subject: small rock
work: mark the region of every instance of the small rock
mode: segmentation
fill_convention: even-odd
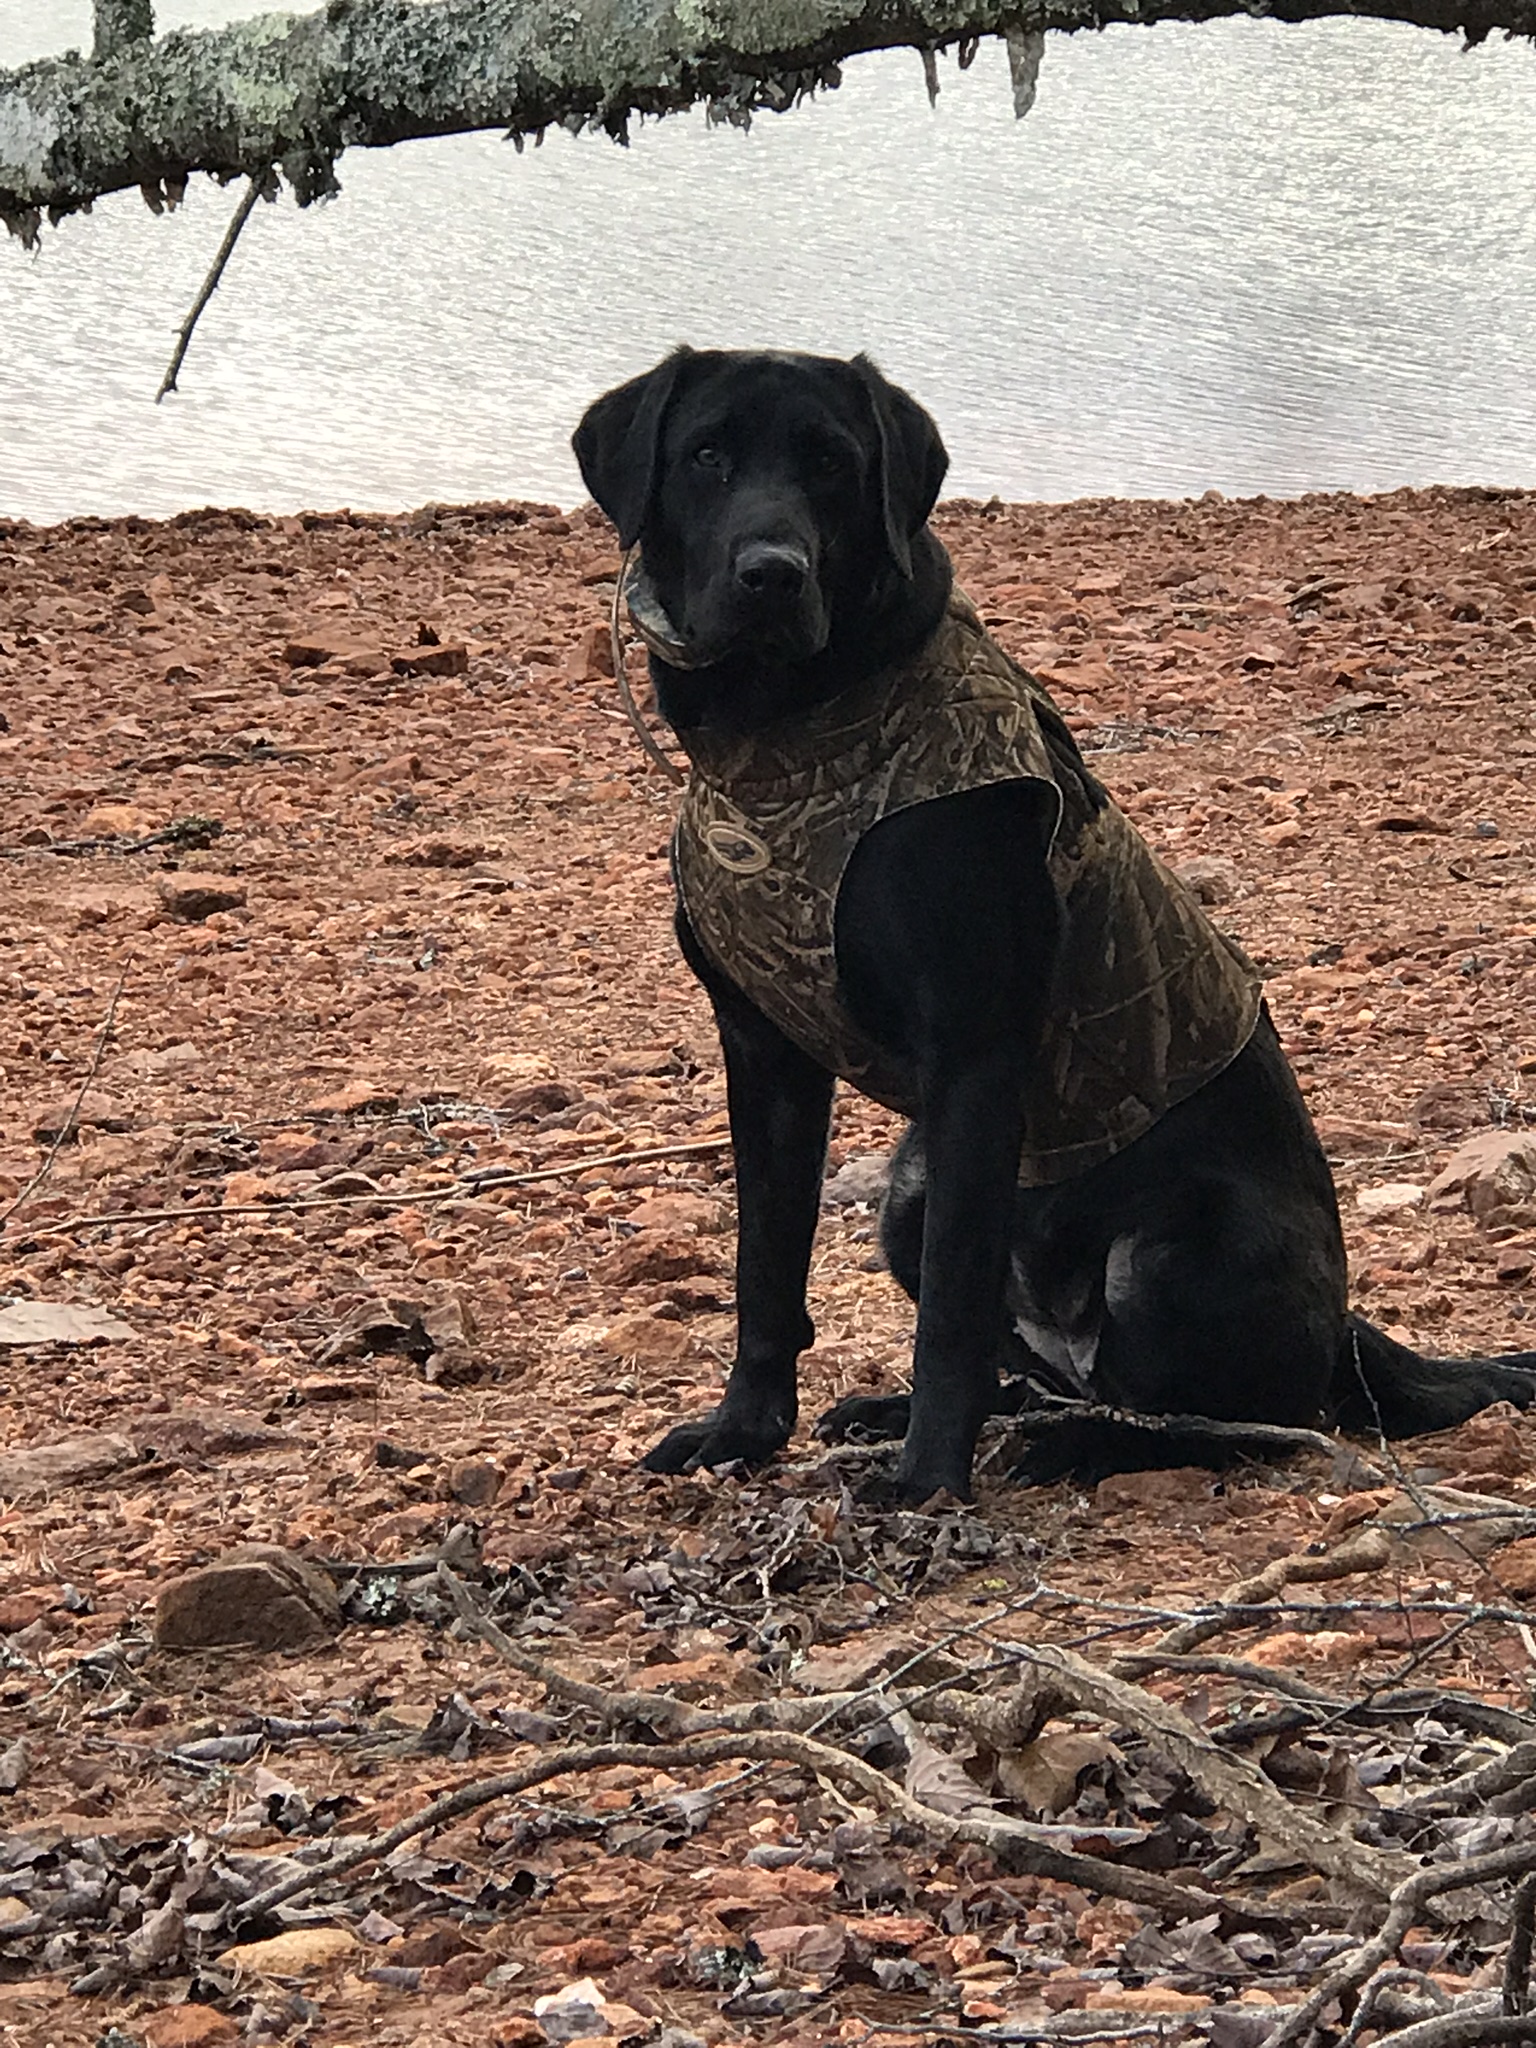
[[[140,1461],[138,1449],[126,1437],[94,1432],[50,1444],[0,1454],[0,1499],[12,1500],[48,1492],[63,1486],[95,1483]]]
[[[497,1497],[503,1476],[498,1466],[488,1460],[464,1459],[453,1462],[448,1469],[447,1484],[449,1497],[465,1506],[482,1507],[490,1505]]]
[[[882,1199],[890,1178],[890,1159],[885,1155],[855,1155],[827,1180],[823,1189],[823,1203],[832,1206],[846,1206],[858,1203],[874,1205]]]
[[[644,1230],[592,1267],[592,1276],[602,1285],[616,1288],[679,1280],[718,1270],[718,1260],[696,1236],[671,1236],[660,1230]]]
[[[32,1125],[32,1135],[38,1143],[52,1143],[67,1129],[72,1135],[83,1127],[121,1133],[132,1129],[132,1116],[103,1093],[88,1090],[76,1100],[75,1095],[50,1104],[35,1116]]]
[[[588,1976],[564,1987],[558,1992],[537,1998],[534,2002],[534,2015],[547,2040],[559,2044],[582,2039],[609,2036],[614,2032],[606,2017],[607,2001],[596,1982]]]
[[[7,1794],[17,1791],[25,1785],[31,1773],[31,1752],[25,1740],[19,1739],[0,1754],[0,1793]]]
[[[1257,828],[1256,836],[1267,844],[1278,849],[1298,844],[1304,836],[1304,828],[1298,819],[1290,818]]]
[[[725,1213],[720,1203],[708,1197],[681,1191],[667,1191],[649,1197],[639,1202],[624,1219],[638,1230],[679,1231],[695,1230],[701,1234],[715,1234],[725,1229]]]
[[[1238,870],[1232,862],[1216,856],[1196,856],[1175,866],[1172,871],[1199,903],[1206,905],[1220,905],[1234,900],[1238,893],[1240,879]]]
[[[1494,1274],[1499,1282],[1507,1284],[1516,1284],[1528,1279],[1536,1268],[1536,1250],[1529,1246],[1507,1244],[1499,1250]]]
[[[207,2005],[186,2004],[162,2009],[135,2023],[144,2048],[220,2048],[220,2044],[239,2042],[242,2038],[241,2029],[235,2020]]]
[[[0,1595],[0,1636],[13,1634],[29,1627],[58,1604],[55,1596],[38,1591]]]
[[[166,1412],[149,1412],[127,1419],[124,1425],[136,1443],[167,1456],[178,1454],[198,1458],[293,1446],[296,1440],[289,1431],[268,1424],[249,1412],[195,1403],[180,1403]]]
[[[157,1648],[180,1649],[239,1643],[265,1649],[299,1648],[330,1638],[341,1626],[340,1602],[329,1576],[295,1554],[269,1544],[245,1544],[163,1588],[157,1602],[154,1631]]]
[[[632,1359],[645,1363],[674,1363],[681,1359],[689,1345],[689,1333],[682,1324],[646,1315],[635,1315],[621,1319],[607,1328],[598,1339],[596,1347],[607,1355]]]
[[[391,656],[389,666],[398,674],[426,675],[439,677],[460,675],[467,672],[469,665],[469,649],[463,642],[447,642],[443,644],[414,647]]]
[[[392,1111],[399,1105],[399,1092],[362,1080],[312,1100],[305,1105],[306,1114],[339,1116]]]
[[[238,1945],[223,1952],[220,1962],[248,1972],[279,1977],[312,1975],[348,1958],[359,1945],[352,1934],[341,1927],[295,1927],[267,1940]]]
[[[1429,1184],[1428,1195],[1433,1207],[1466,1207],[1480,1222],[1488,1222],[1498,1212],[1500,1221],[1522,1214],[1536,1221],[1536,1133],[1486,1129],[1465,1142]]]
[[[1314,1121],[1317,1135],[1325,1151],[1332,1157],[1376,1156],[1407,1149],[1415,1143],[1415,1132],[1410,1124],[1319,1115]]]
[[[374,1460],[377,1466],[384,1469],[410,1470],[432,1461],[431,1454],[394,1443],[387,1439],[380,1439],[375,1443]]]
[[[157,878],[157,892],[164,909],[170,917],[182,922],[201,922],[213,914],[243,907],[247,903],[248,893],[246,885],[235,877],[197,871],[172,873]]]
[[[282,653],[283,663],[292,668],[321,666],[329,662],[347,663],[360,660],[369,660],[381,671],[388,665],[383,649],[362,640],[358,635],[333,628],[318,628],[306,632],[289,641]]]
[[[1422,1205],[1425,1191],[1421,1185],[1400,1182],[1383,1184],[1358,1190],[1356,1197],[1356,1204],[1361,1213],[1368,1216],[1382,1216],[1410,1211]]]
[[[567,660],[567,676],[570,681],[580,684],[590,684],[613,678],[615,672],[609,622],[595,622],[585,629]]]
[[[138,1333],[131,1326],[105,1309],[89,1305],[51,1303],[20,1299],[0,1308],[0,1346],[20,1347],[51,1344],[86,1345],[108,1342],[135,1341]]]
[[[315,1374],[301,1378],[292,1392],[300,1403],[311,1404],[341,1403],[371,1398],[376,1392],[374,1385],[365,1379]]]

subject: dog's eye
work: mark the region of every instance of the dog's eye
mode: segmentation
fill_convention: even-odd
[[[829,478],[839,475],[845,467],[845,458],[841,451],[828,448],[820,451],[813,457],[812,463],[815,473],[824,478]]]
[[[727,459],[723,450],[711,444],[706,444],[695,451],[693,459],[698,466],[706,469],[717,470],[725,467]]]

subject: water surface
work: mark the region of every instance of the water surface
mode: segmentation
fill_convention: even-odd
[[[584,402],[676,341],[870,351],[935,411],[953,454],[951,491],[1018,498],[1388,488],[1404,482],[1536,483],[1536,51],[1500,42],[1472,51],[1411,27],[1343,20],[1295,28],[1249,20],[1050,38],[1035,111],[1014,123],[1001,47],[989,44],[966,75],[945,63],[938,109],[929,112],[913,52],[857,60],[840,91],[743,134],[687,116],[648,126],[629,149],[560,133],[520,156],[496,136],[445,139],[344,158],[342,199],[323,208],[259,207],[198,335],[180,393],[156,409],[153,392],[236,196],[200,182],[178,215],[158,221],[130,194],[45,234],[39,256],[0,246],[0,512],[41,519],[237,502],[267,510],[528,495],[572,503],[581,495],[566,439]],[[0,66],[90,40],[87,0],[0,0]],[[161,25],[213,23],[257,8],[187,0],[158,8]]]

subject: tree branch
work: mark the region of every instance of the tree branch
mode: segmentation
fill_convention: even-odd
[[[1029,103],[1040,32],[1237,15],[1296,21],[1343,15],[1403,21],[1480,41],[1495,30],[1536,37],[1536,0],[1031,0],[710,0],[587,0],[577,9],[556,0],[336,0],[318,13],[262,15],[218,29],[136,41],[128,28],[149,15],[148,0],[97,0],[98,51],[46,59],[0,76],[0,218],[28,243],[46,215],[56,220],[106,194],[139,184],[153,204],[173,203],[194,171],[229,180],[279,165],[303,204],[337,191],[334,163],[345,148],[389,146],[405,139],[498,128],[518,139],[556,125],[601,128],[621,141],[631,119],[706,103],[715,117],[743,123],[760,110],[781,111],[838,80],[838,64],[858,52],[905,46],[928,51],[998,33],[1009,38],[1017,103]]]

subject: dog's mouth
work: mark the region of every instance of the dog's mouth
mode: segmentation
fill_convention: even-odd
[[[782,610],[753,609],[748,612],[682,625],[664,604],[641,559],[636,561],[624,581],[623,594],[632,626],[649,652],[676,670],[690,672],[713,667],[735,654],[791,664],[812,659],[826,647],[830,624],[818,596],[813,604],[807,596]]]

